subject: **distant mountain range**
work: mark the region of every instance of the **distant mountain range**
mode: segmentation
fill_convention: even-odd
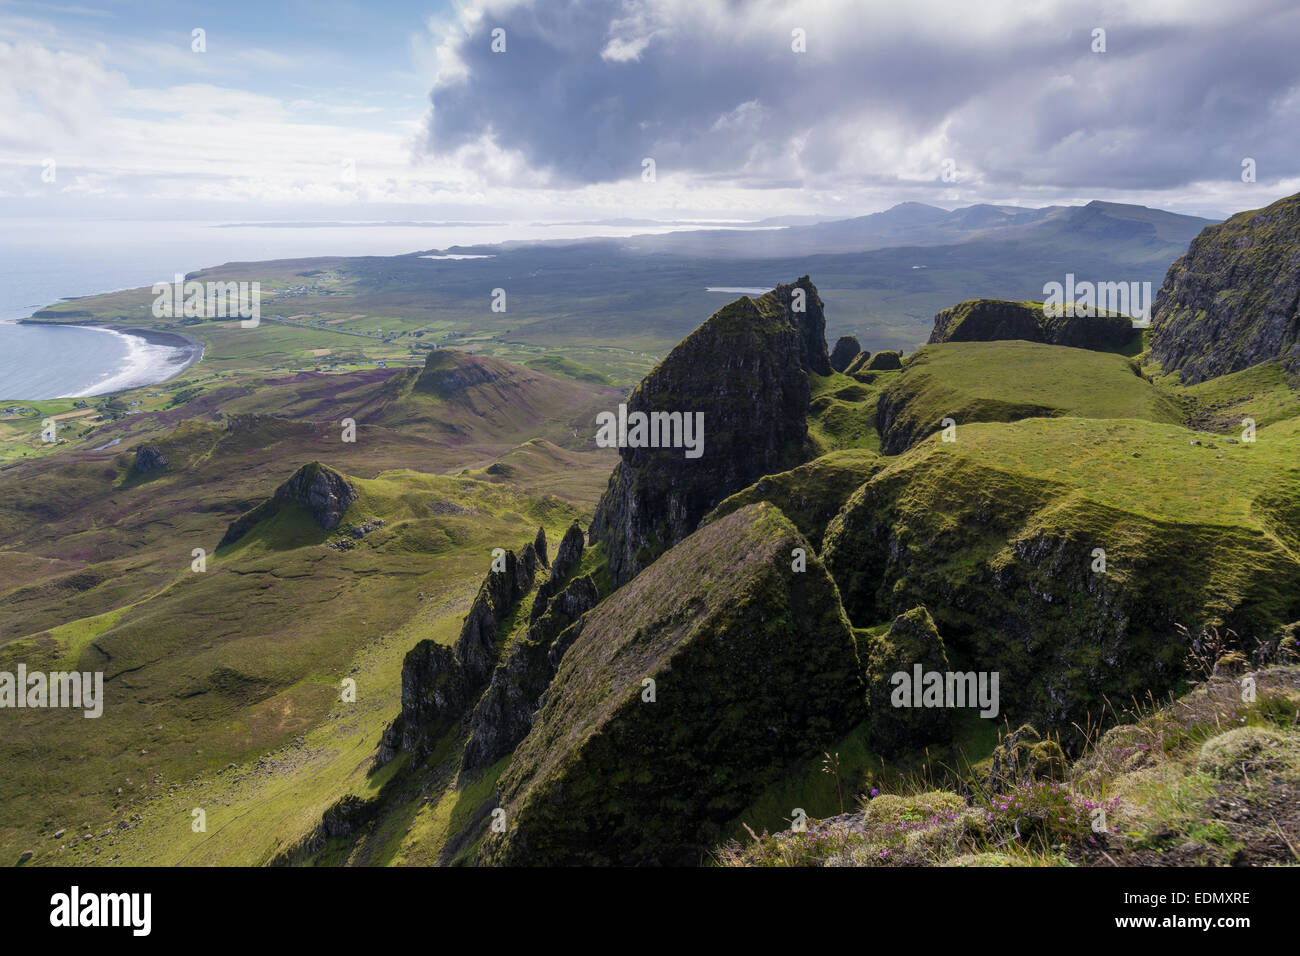
[[[1130,204],[1094,201],[1082,206],[1049,206],[1038,208],[980,204],[949,210],[917,202],[903,202],[881,212],[852,218],[809,222],[810,217],[781,217],[763,220],[746,228],[702,229],[608,240],[626,251],[640,253],[668,253],[716,258],[767,258],[869,251],[891,247],[947,245],[976,241],[1057,240],[1063,237],[1116,240],[1147,240],[1185,248],[1202,229],[1218,221]],[[652,224],[647,220],[616,220],[608,225]]]
[[[1049,206],[1036,209],[979,204],[948,211],[921,203],[903,202],[877,214],[755,233],[713,230],[624,241],[629,247],[651,251],[657,239],[665,247],[680,253],[691,247],[704,252],[741,256],[834,254],[902,246],[929,246],[981,241],[1076,238],[1157,240],[1185,247],[1201,230],[1215,221],[1134,205],[1094,201],[1082,206]]]

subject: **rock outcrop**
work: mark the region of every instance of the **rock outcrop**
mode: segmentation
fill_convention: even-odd
[[[558,548],[555,560],[550,567],[550,576],[540,585],[530,612],[530,620],[535,620],[543,614],[550,599],[562,589],[573,571],[579,566],[584,549],[584,536],[581,528],[576,519],[567,530]]]
[[[319,462],[313,462],[302,467],[277,489],[272,497],[234,521],[228,528],[217,548],[225,547],[237,541],[245,535],[258,523],[275,515],[285,506],[298,505],[308,510],[316,523],[324,530],[333,530],[338,526],[347,510],[358,498],[357,490],[344,476]]]
[[[532,587],[537,569],[535,547],[530,543],[523,548],[517,557],[513,551],[505,550],[502,570],[491,570],[477,593],[454,647],[455,658],[471,687],[480,686],[486,681],[496,663],[500,624]]]
[[[922,672],[948,672],[949,664],[943,641],[933,620],[924,606],[918,606],[894,619],[887,632],[875,638],[862,651],[865,658],[865,679],[870,718],[870,737],[872,750],[890,759],[920,745],[938,742],[946,744],[950,739],[953,725],[953,710],[944,706],[896,706],[893,675],[902,672],[912,679],[915,665],[921,665]]]
[[[529,543],[517,554],[509,549],[482,582],[457,638],[451,646],[424,639],[404,657],[401,681],[401,714],[384,732],[374,765],[382,766],[400,749],[412,752],[418,759],[433,742],[472,707],[488,683],[498,663],[500,628],[533,586],[538,564],[534,543]]]
[[[1262,209],[1238,213],[1223,223],[1207,227],[1170,268],[1155,301],[1151,325],[1151,356],[1167,372],[1179,372],[1184,383],[1192,384],[1278,358],[1292,373],[1300,373],[1300,197],[1298,193]]]
[[[155,445],[142,445],[137,448],[132,468],[136,474],[145,474],[165,470],[170,467],[170,462],[163,451]]]
[[[469,719],[471,731],[461,762],[462,771],[473,771],[491,764],[510,753],[531,729],[533,716],[571,642],[557,639],[600,600],[594,578],[588,575],[572,582],[546,603],[546,609],[510,647],[503,662],[495,669],[488,687],[476,705]]]
[[[833,370],[839,372],[845,372],[850,365],[861,352],[861,346],[854,335],[844,335],[837,340],[830,354],[829,361]]]
[[[540,566],[550,568],[550,562],[548,548],[548,543],[544,527],[539,527],[537,534],[533,543],[536,558]]]
[[[675,348],[633,391],[627,402],[628,412],[703,413],[704,429],[702,456],[688,460],[680,448],[620,448],[620,461],[599,504],[590,531],[590,541],[604,543],[614,586],[623,585],[672,545],[686,537],[719,501],[768,474],[788,469],[808,457],[807,412],[811,392],[807,373],[831,374],[825,343],[823,306],[811,281],[806,277],[757,298],[742,297],[717,312]]]
[[[872,355],[862,368],[861,371],[892,371],[900,369],[902,365],[901,355],[898,351],[890,350],[883,350]]]
[[[865,710],[854,639],[832,582],[810,546],[776,508],[760,502],[700,529],[583,617],[581,633],[566,653],[530,731],[499,780],[499,805],[506,810],[506,832],[486,835],[480,861],[507,865],[694,864],[706,858],[728,823],[795,762],[809,759],[860,721]],[[791,571],[791,551],[800,546],[809,552],[806,571]]]
[[[1133,327],[1131,318],[1117,314],[1045,316],[1042,303],[981,299],[971,299],[939,312],[927,344],[963,341],[1023,340],[1045,344],[1097,350],[1119,349],[1130,343],[1138,333]]]

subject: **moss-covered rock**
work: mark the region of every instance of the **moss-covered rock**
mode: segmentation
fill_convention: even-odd
[[[881,794],[867,801],[863,806],[864,824],[869,827],[876,827],[887,824],[922,820],[936,815],[963,812],[966,808],[966,802],[959,794],[946,791],[930,791],[913,795]]]
[[[1002,737],[990,758],[971,769],[977,781],[977,789],[982,792],[1002,792],[1026,783],[1043,780],[1060,781],[1065,779],[1069,765],[1063,749],[1058,741],[1050,738],[1044,739],[1031,724],[1023,724],[1014,731]]]
[[[1041,302],[1021,302],[973,298],[937,313],[928,344],[968,341],[1022,340],[1044,344],[1099,350],[1118,349],[1130,344],[1140,333],[1134,329],[1130,317],[1115,314],[1046,316]]]
[[[806,572],[791,571],[791,549],[810,546],[775,507],[759,502],[702,527],[584,617],[581,635],[567,652],[533,726],[498,783],[507,832],[485,836],[481,859],[497,864],[693,864],[705,859],[728,823],[788,768],[818,753],[863,717],[862,690],[853,636],[826,571],[810,550]]]
[[[1247,726],[1233,729],[1208,740],[1201,747],[1198,764],[1200,770],[1222,776],[1252,774],[1267,771],[1300,770],[1300,733],[1271,728]]]
[[[947,707],[913,706],[910,693],[899,705],[900,693],[892,676],[901,672],[911,682],[915,665],[920,665],[923,673],[931,671],[946,672],[949,668],[943,641],[928,611],[921,605],[895,618],[888,631],[873,638],[869,646],[860,650],[866,659],[865,680],[870,716],[870,740],[872,749],[886,757],[895,757],[907,750],[938,741],[947,742],[953,732],[954,711]]]

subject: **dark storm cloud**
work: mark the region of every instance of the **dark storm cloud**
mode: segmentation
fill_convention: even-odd
[[[1238,177],[1243,156],[1258,160],[1261,180],[1300,172],[1300,11],[1286,3],[1184,4],[1165,16],[1150,2],[1101,18],[1095,4],[1064,3],[1029,19],[1013,5],[917,2],[885,13],[860,3],[820,2],[804,6],[707,2],[591,0],[493,7],[452,45],[464,75],[434,87],[424,143],[429,153],[450,153],[490,137],[560,183],[593,183],[637,177],[644,157],[654,157],[660,175],[687,172],[704,181],[728,180],[748,185],[889,183],[935,176],[942,158],[952,157],[964,181],[993,185],[1089,188],[1168,188],[1196,181]],[[791,52],[791,29],[807,30],[807,53]],[[491,30],[506,30],[507,53],[491,52]],[[1093,28],[1106,29],[1106,53],[1091,52]]]

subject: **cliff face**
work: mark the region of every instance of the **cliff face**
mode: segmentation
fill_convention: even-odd
[[[620,461],[599,504],[591,529],[591,541],[604,543],[615,587],[627,582],[665,550],[687,536],[716,504],[767,474],[783,471],[806,459],[809,371],[825,376],[832,372],[826,351],[822,303],[811,281],[805,276],[792,285],[782,285],[755,300],[744,296],[717,312],[674,349],[635,389],[627,401],[628,412],[703,412],[704,436],[702,456],[687,460],[681,448],[620,448]]]
[[[250,531],[257,523],[273,516],[283,507],[290,504],[298,504],[309,510],[314,520],[325,530],[332,530],[337,527],[346,511],[357,498],[357,491],[341,474],[316,461],[302,467],[275,491],[273,497],[243,515],[229,526],[218,547],[224,547],[237,541]]]
[[[534,715],[571,641],[565,633],[598,603],[599,595],[595,580],[588,575],[575,580],[544,603],[545,609],[515,642],[493,674],[487,689],[477,703],[469,719],[470,735],[462,760],[462,770],[471,771],[487,766],[511,752],[530,730]]]
[[[651,568],[586,614],[531,727],[499,782],[500,804],[506,811],[506,833],[486,835],[481,858],[485,863],[541,865],[606,864],[694,864],[705,858],[726,825],[792,762],[813,756],[860,720],[865,712],[854,639],[829,576],[809,545],[773,506],[760,502],[713,522],[680,543]],[[791,551],[798,546],[808,551],[807,570],[792,571]]]
[[[1151,355],[1166,372],[1180,372],[1184,383],[1192,384],[1273,359],[1281,359],[1291,372],[1300,372],[1300,197],[1297,193],[1260,210],[1239,213],[1223,223],[1206,228],[1171,267],[1156,298],[1152,321]]]
[[[938,313],[927,344],[960,341],[1024,340],[1038,343],[1098,350],[1118,348],[1130,342],[1136,334],[1130,318],[1118,315],[1074,316],[1047,317],[1040,303],[976,299],[966,301]]]

